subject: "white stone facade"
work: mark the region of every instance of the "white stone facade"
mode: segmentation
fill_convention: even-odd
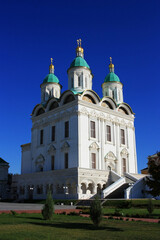
[[[125,172],[132,173],[137,173],[137,165],[135,135],[134,122],[134,115],[129,105],[123,102],[122,83],[118,83],[108,84],[108,86],[113,85],[115,89],[121,90],[120,98],[116,100],[109,94],[101,99],[92,89],[92,77],[91,70],[81,66],[79,67],[73,67],[68,70],[68,83],[69,89],[62,94],[57,96],[47,95],[47,99],[43,98],[45,90],[52,88],[51,83],[46,83],[42,92],[42,103],[35,106],[32,115],[32,130],[31,143],[22,145],[22,158],[21,175],[14,176],[14,180],[19,198],[30,198],[41,199],[46,198],[46,193],[50,185],[53,194],[53,198],[87,199],[92,197],[97,193],[101,193],[101,191],[111,184],[109,177],[110,170],[115,171],[119,176],[123,176]],[[54,87],[58,86],[60,91],[60,85],[53,84]],[[78,84],[78,77],[80,77],[80,84]]]

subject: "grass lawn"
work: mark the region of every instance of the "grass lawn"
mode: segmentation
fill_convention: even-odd
[[[137,214],[141,215],[144,215],[149,214],[147,210],[148,209],[142,208],[133,208],[134,207],[127,209],[128,208],[124,209],[124,208],[122,209],[118,208],[119,212],[124,214],[125,216],[126,214],[133,215],[131,214],[135,215]],[[110,208],[104,207],[103,209],[103,213],[107,215],[112,214],[114,214],[115,210],[115,208]],[[159,218],[160,216],[160,209],[158,208],[159,209],[154,209],[154,211],[153,211],[151,216],[153,216],[155,218]]]
[[[78,240],[103,239],[131,240],[133,239],[148,240],[158,240],[160,235],[160,224],[156,223],[135,222],[131,222],[116,220],[110,220],[104,219],[100,225],[99,229],[95,229],[90,219],[77,216],[55,215],[54,216],[52,221],[46,221],[42,219],[41,214],[20,214],[16,216],[11,215],[7,214],[0,214],[0,240],[39,240],[43,239],[54,240],[70,240],[74,239]]]

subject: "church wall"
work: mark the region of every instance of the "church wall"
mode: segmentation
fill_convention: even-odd
[[[22,150],[22,155],[21,168],[21,172],[22,174],[26,173],[30,173],[32,171],[32,167],[31,152],[31,146],[30,144],[26,144],[21,146]]]
[[[108,170],[108,166],[110,166],[112,170],[116,171],[118,174],[123,175],[123,170],[124,172],[122,161],[124,157],[126,160],[126,172],[137,173],[136,164],[136,160],[135,141],[134,136],[133,117],[119,112],[115,110],[109,110],[105,108],[98,106],[94,104],[87,103],[81,100],[79,108],[79,166],[83,168],[92,168],[91,163],[91,152],[96,153],[96,169],[103,170]],[[90,135],[90,121],[94,121],[96,130],[96,137],[92,138]],[[107,141],[106,130],[106,125],[109,125],[111,128],[111,141]],[[125,143],[121,145],[121,130],[123,130],[125,135]],[[107,155],[110,153],[113,155],[111,160]],[[88,159],[85,157],[88,156]]]
[[[64,163],[65,153],[68,153],[68,168],[78,167],[78,133],[76,130],[78,127],[78,117],[76,112],[75,101],[70,103],[69,103],[57,108],[57,109],[48,112],[32,118],[33,122],[31,142],[31,153],[23,148],[22,157],[22,173],[28,173],[40,171],[40,167],[42,171],[51,171],[51,161],[53,154],[55,159],[54,169],[64,169]],[[69,120],[69,137],[64,137],[65,127],[65,122]],[[52,141],[51,136],[52,130],[52,126],[55,126],[56,131],[55,135],[55,139],[56,140]],[[43,142],[41,145],[40,138],[41,130],[43,130]]]

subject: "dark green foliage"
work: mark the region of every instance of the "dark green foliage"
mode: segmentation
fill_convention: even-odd
[[[42,210],[42,214],[44,219],[47,220],[51,220],[53,216],[54,212],[54,203],[52,197],[50,189],[47,194],[47,197],[46,202]]]
[[[152,177],[146,177],[146,183],[150,189],[150,190],[146,192],[148,193],[155,197],[160,195],[160,152],[157,153],[157,157],[156,159],[151,157],[149,157],[148,166],[149,172],[151,176]]]
[[[150,215],[151,213],[152,215],[153,209],[154,211],[154,206],[151,198],[150,200],[149,198],[148,203],[147,209]]]
[[[101,200],[100,202],[97,196],[95,199],[95,200],[92,201],[90,209],[90,217],[93,222],[93,224],[97,227],[98,227],[102,219],[102,213]]]
[[[17,214],[18,213],[13,210],[10,211],[13,216],[16,216]]]

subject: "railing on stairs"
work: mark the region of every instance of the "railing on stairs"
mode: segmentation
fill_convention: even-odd
[[[124,184],[126,183],[126,181],[124,177],[120,177],[117,181],[112,184],[102,191],[102,196],[100,197],[105,198],[106,197],[111,193],[116,190]]]

